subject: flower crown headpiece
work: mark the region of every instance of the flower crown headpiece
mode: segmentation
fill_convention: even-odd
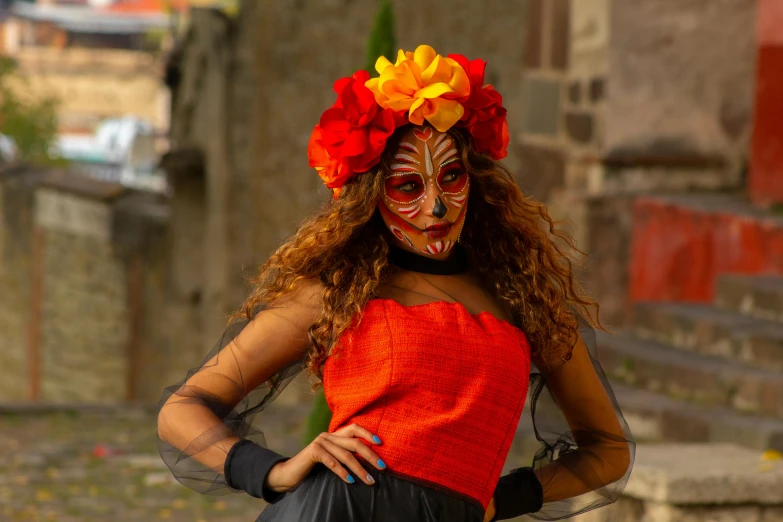
[[[502,96],[490,85],[484,85],[485,61],[480,59],[470,61],[462,55],[454,53],[442,58],[431,46],[421,45],[413,53],[400,50],[395,64],[384,57],[379,57],[374,67],[381,76],[371,79],[368,72],[361,70],[334,83],[337,99],[333,106],[324,112],[312,133],[308,148],[309,165],[315,168],[327,187],[333,189],[334,198],[348,180],[378,164],[387,141],[397,128],[409,123],[421,125],[426,121],[441,133],[455,126],[468,129],[476,150],[498,160],[506,157],[509,138],[505,109],[502,105]]]

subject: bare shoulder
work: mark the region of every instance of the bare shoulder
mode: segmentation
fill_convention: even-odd
[[[303,279],[296,282],[290,290],[278,298],[262,307],[234,341],[246,356],[242,360],[242,365],[259,364],[267,364],[275,371],[292,362],[301,359],[307,351],[310,345],[308,331],[321,315],[323,287],[315,280]],[[272,375],[264,370],[261,375]]]
[[[295,319],[298,324],[314,322],[320,314],[322,310],[323,294],[324,289],[322,284],[317,279],[311,278],[306,278],[296,281],[291,290],[287,292],[269,304],[268,310],[273,310],[282,315],[291,319]]]
[[[297,281],[291,290],[274,302],[279,303],[286,303],[317,304],[321,302],[323,294],[324,288],[321,282],[314,278],[304,278]]]

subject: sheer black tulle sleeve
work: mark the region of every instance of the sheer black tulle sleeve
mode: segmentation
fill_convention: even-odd
[[[256,425],[256,418],[283,390],[303,368],[303,362],[309,343],[307,331],[319,308],[310,292],[300,291],[273,305],[258,309],[251,320],[245,319],[231,323],[200,365],[190,370],[182,381],[166,388],[158,404],[158,448],[161,456],[179,483],[204,494],[221,495],[239,491],[229,485],[224,474],[224,466],[230,450],[239,440],[248,440],[266,448],[265,438],[260,427]]]
[[[571,517],[613,503],[621,494],[630,476],[635,453],[635,443],[598,358],[595,332],[580,315],[576,314],[579,320],[581,342],[576,346],[570,359],[553,366],[534,358],[535,370],[531,373],[529,410],[537,439],[541,445],[533,460],[533,467],[542,485],[544,501],[542,509],[527,516],[540,520],[556,520]]]

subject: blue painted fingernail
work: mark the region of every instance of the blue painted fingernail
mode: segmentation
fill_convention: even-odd
[[[381,440],[377,435],[373,435],[373,441],[377,444],[381,444]]]
[[[386,466],[386,464],[380,459],[378,459],[378,464],[381,468],[385,468]]]
[[[347,476],[347,481],[350,483],[354,483],[355,481],[355,479],[350,475]]]

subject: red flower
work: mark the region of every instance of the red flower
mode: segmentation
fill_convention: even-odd
[[[465,112],[457,125],[468,129],[473,139],[474,145],[477,151],[487,154],[496,160],[506,157],[509,140],[509,135],[506,117],[506,110],[502,105],[502,97],[491,84],[484,86],[484,80],[486,61],[478,59],[470,61],[464,56],[459,54],[449,54],[448,57],[454,59],[467,73],[471,86],[471,91],[469,96],[459,100],[465,108]]]
[[[373,94],[365,85],[370,76],[366,71],[358,71],[351,77],[343,78],[334,83],[334,90],[339,94],[335,104],[322,115],[319,124],[314,129],[309,142],[308,151],[309,164],[317,170],[327,187],[338,189],[357,173],[367,171],[378,163],[387,141],[395,129],[398,118],[392,109],[382,109],[377,103]]]

